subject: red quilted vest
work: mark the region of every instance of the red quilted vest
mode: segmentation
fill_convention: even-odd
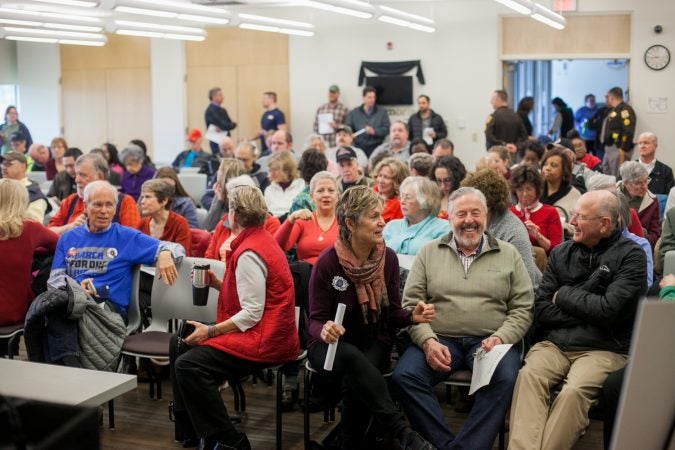
[[[217,318],[218,323],[226,320],[241,310],[236,284],[235,270],[239,256],[246,251],[253,251],[263,260],[267,267],[266,298],[262,318],[255,326],[243,332],[235,332],[221,335],[207,340],[204,344],[241,358],[264,363],[280,363],[294,360],[299,352],[299,341],[295,323],[295,297],[293,280],[286,257],[273,237],[262,226],[244,230],[231,244],[231,252],[227,254],[226,272],[218,303]]]

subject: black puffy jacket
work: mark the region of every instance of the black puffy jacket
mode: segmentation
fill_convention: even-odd
[[[541,283],[535,295],[535,323],[546,339],[565,351],[590,350],[605,350],[624,354],[628,353],[638,301],[647,291],[646,255],[639,245],[627,238],[622,237],[620,231],[616,231],[592,249],[570,240],[558,246],[552,251]],[[555,305],[551,300],[557,291]]]

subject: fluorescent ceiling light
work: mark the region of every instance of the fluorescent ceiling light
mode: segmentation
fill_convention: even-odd
[[[532,18],[538,21],[554,28],[560,30],[564,29],[566,27],[564,25],[553,20],[543,15],[538,13],[535,13],[531,15]]]
[[[123,6],[116,6],[114,9],[119,12],[157,17],[171,18],[175,18],[178,13],[166,11],[152,10],[140,8]]]
[[[171,31],[179,31],[191,33],[203,33],[203,29],[197,27],[193,27],[170,25],[159,24],[147,22],[141,22],[125,20],[117,20],[114,22],[118,25],[130,27],[135,27],[151,29]]]
[[[309,23],[290,20],[273,18],[271,17],[262,16],[250,14],[241,13],[237,15],[241,18],[254,21],[261,22],[271,23],[275,24],[293,26],[303,28],[313,28],[313,25]]]
[[[297,4],[300,6],[305,6],[341,14],[365,19],[369,19],[373,17],[372,13],[339,6],[334,5],[313,0],[304,0]]]
[[[220,15],[230,15],[226,10],[209,6],[196,4],[189,1],[185,2],[181,2],[168,0],[126,0],[125,4],[136,4],[155,5],[160,7],[163,9],[171,9],[176,10],[180,9],[192,11],[199,11],[204,13]]]
[[[307,30],[300,30],[285,28],[281,28],[267,25],[247,23],[246,22],[239,24],[239,28],[260,31],[271,32],[308,37],[314,36],[314,32]]]
[[[220,18],[188,14],[179,14],[175,17],[178,19],[197,22],[203,22],[216,24],[220,24],[222,25],[227,24],[231,21],[226,18]]]
[[[42,22],[38,22],[32,21],[22,20],[6,19],[0,18],[0,24],[18,25],[29,26],[42,26],[43,24]]]
[[[17,36],[9,35],[11,36],[6,36],[3,38],[8,40],[23,41],[32,42],[49,43],[57,43],[58,40],[53,38],[43,38],[23,36]]]
[[[98,2],[93,1],[77,0],[33,0],[35,1],[60,5],[66,6],[83,7],[93,7],[97,6]]]
[[[534,19],[538,21],[554,28],[560,30],[564,29],[566,24],[566,19],[562,16],[543,6],[535,2],[533,12],[531,16]]]
[[[125,35],[145,37],[156,38],[161,38],[183,40],[197,41],[201,41],[205,40],[205,35],[190,35],[174,33],[163,33],[154,31],[140,30],[119,29],[115,31],[116,34]]]
[[[494,0],[499,3],[504,5],[517,12],[524,15],[531,15],[532,9],[529,5],[532,3],[528,0],[526,5],[522,0]]]
[[[380,6],[379,8],[384,11],[397,15],[409,18],[414,20],[423,22],[431,24],[435,24],[433,20],[423,16],[421,16],[403,11],[393,8],[385,6]]]
[[[63,39],[58,41],[58,43],[66,45],[74,45],[95,46],[103,46],[107,43],[103,41],[93,41],[75,40]]]
[[[26,15],[34,17],[44,17],[61,19],[69,21],[77,21],[95,23],[100,23],[102,19],[95,17],[76,14],[66,14],[19,9],[0,7],[0,14],[5,15],[5,14],[16,15]]]
[[[381,15],[377,19],[383,22],[396,25],[413,29],[420,31],[431,33],[435,32],[435,28],[427,25],[419,24],[402,19],[390,16],[385,15]]]
[[[43,23],[42,27],[50,29],[58,29],[79,31],[92,32],[100,32],[104,29],[101,27],[93,26],[77,25],[54,23]]]
[[[54,30],[50,30],[31,28],[8,27],[4,27],[4,30],[15,33],[28,34],[47,35],[55,37],[73,37],[89,39],[100,39],[105,37],[100,34],[69,31]]]

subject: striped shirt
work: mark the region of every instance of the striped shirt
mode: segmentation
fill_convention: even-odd
[[[339,102],[335,104],[327,103],[320,106],[317,110],[313,128],[314,132],[318,134],[318,114],[332,113],[337,127],[344,123],[349,112],[349,110],[346,106]],[[335,147],[336,143],[336,136],[335,132],[330,134],[323,134],[321,135],[326,142],[328,148]]]
[[[483,246],[487,242],[485,234],[483,235],[480,242],[479,246],[471,253],[467,255],[461,249],[459,242],[454,237],[451,244],[451,245],[456,251],[462,263],[464,270],[466,276],[471,265],[475,260],[479,256],[483,250]]]

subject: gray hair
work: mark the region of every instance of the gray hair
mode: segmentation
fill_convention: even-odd
[[[461,187],[455,191],[449,196],[448,205],[448,214],[452,216],[455,201],[463,197],[467,196],[472,195],[478,198],[486,214],[488,210],[487,205],[487,201],[485,195],[478,189],[472,187],[468,187],[464,186],[466,187]]]
[[[439,213],[441,205],[441,194],[437,185],[426,177],[416,176],[406,177],[400,188],[401,196],[406,187],[410,186],[415,191],[415,195],[418,201],[420,209],[430,215],[435,216]]]
[[[90,163],[95,171],[103,175],[106,180],[109,176],[109,167],[107,162],[101,154],[97,153],[87,153],[89,154],[84,154],[77,158],[75,165],[76,168],[80,166],[84,163]]]
[[[314,139],[318,139],[325,145],[323,146],[327,148],[328,146],[324,138],[320,135],[316,133],[313,133],[308,136],[307,137],[304,142],[304,148],[306,149],[312,147],[311,144]]]
[[[419,176],[429,176],[434,162],[434,159],[432,155],[427,153],[415,153],[408,159],[408,165],[412,172],[413,168]]]
[[[228,180],[225,187],[226,192],[229,192],[233,190],[238,187],[245,186],[255,187],[258,188],[258,186],[250,175],[241,175],[235,177]]]
[[[215,87],[210,89],[209,88],[208,94],[209,100],[212,100],[215,95],[220,91],[223,90],[219,87]]]
[[[331,173],[327,171],[318,171],[311,179],[309,185],[309,191],[311,195],[313,193],[317,183],[321,180],[326,179],[330,179],[334,184],[337,189],[337,181]]]
[[[647,138],[653,141],[654,145],[657,146],[658,144],[658,139],[656,135],[652,132],[644,132],[639,135],[639,139],[642,138]]]
[[[145,161],[145,154],[140,146],[134,144],[130,144],[120,153],[120,160],[124,166],[129,159],[132,162],[141,163]]]
[[[626,197],[623,193],[617,191],[612,193],[616,197],[618,204],[619,216],[619,220],[618,229],[622,229],[626,228],[631,225],[631,220],[630,207],[628,201]],[[611,212],[609,215],[611,216]]]
[[[620,173],[622,180],[626,183],[631,183],[641,178],[646,178],[649,174],[644,166],[637,161],[626,161],[621,165],[620,169]]]
[[[587,191],[607,190],[607,189],[616,187],[616,177],[612,175],[600,174],[596,174],[589,178],[586,182]]]
[[[91,196],[96,191],[103,189],[107,189],[112,193],[114,200],[115,207],[117,207],[118,197],[118,190],[107,181],[103,180],[97,180],[88,184],[84,189],[83,196],[83,200],[86,205],[88,203]]]

